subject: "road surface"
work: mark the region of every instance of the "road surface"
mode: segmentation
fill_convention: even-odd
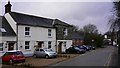
[[[51,66],[112,66],[111,62],[113,54],[116,50],[116,47],[112,46],[108,46],[108,47],[95,50],[93,50],[82,55],[81,55],[69,60],[61,62],[62,63],[58,63],[56,64]]]

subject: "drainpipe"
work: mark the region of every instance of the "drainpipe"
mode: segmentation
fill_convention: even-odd
[[[18,50],[18,24],[16,24],[16,50]]]

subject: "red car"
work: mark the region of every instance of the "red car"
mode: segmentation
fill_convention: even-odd
[[[11,51],[7,51],[2,57],[2,62],[4,63],[5,62],[9,62],[9,64],[14,64],[12,63],[16,62],[20,61],[25,62],[25,57],[22,52],[23,51],[17,50],[13,50]]]

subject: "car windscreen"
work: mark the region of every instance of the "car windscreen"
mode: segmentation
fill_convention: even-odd
[[[50,52],[54,50],[51,49],[45,49],[45,51]]]
[[[16,52],[7,52],[2,56],[12,55],[16,55]]]

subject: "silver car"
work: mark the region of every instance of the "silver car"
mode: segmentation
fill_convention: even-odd
[[[35,48],[34,55],[36,57],[43,57],[47,58],[56,57],[57,55],[57,53],[51,49],[43,48],[37,48],[36,50]]]

